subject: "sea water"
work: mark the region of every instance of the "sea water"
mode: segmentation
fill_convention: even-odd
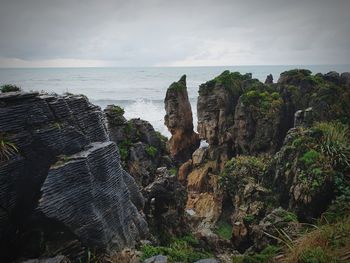
[[[341,73],[350,71],[350,65],[317,65],[289,66],[234,66],[212,67],[143,67],[121,68],[42,68],[0,69],[0,85],[5,84],[14,84],[20,86],[26,91],[43,91],[60,94],[67,92],[75,94],[83,94],[87,96],[92,103],[99,105],[102,109],[111,104],[119,105],[125,109],[125,117],[129,119],[132,118],[139,118],[147,120],[153,125],[155,129],[167,136],[170,136],[164,124],[164,100],[167,89],[172,82],[179,80],[183,74],[187,74],[187,83],[189,98],[192,106],[195,128],[197,121],[197,113],[196,107],[199,85],[213,78],[221,73],[225,70],[236,71],[243,73],[252,73],[253,77],[258,79],[264,81],[268,74],[272,74],[276,82],[281,72],[287,70],[297,68],[305,68],[309,69],[314,73],[320,72],[325,73],[333,70]]]

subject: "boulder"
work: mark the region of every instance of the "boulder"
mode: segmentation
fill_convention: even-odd
[[[167,91],[165,101],[164,100],[166,113],[164,122],[172,136],[169,141],[170,154],[177,160],[181,162],[187,161],[191,156],[195,149],[197,149],[199,145],[199,137],[193,130],[193,120],[191,106],[188,97],[186,82],[186,77],[184,74],[179,81],[171,84]]]

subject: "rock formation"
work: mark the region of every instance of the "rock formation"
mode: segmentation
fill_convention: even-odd
[[[153,182],[157,168],[163,166],[172,167],[172,162],[166,149],[166,138],[159,133],[155,131],[151,124],[145,120],[137,119],[126,120],[123,115],[124,114],[124,110],[118,106],[113,105],[109,105],[104,111],[107,117],[108,129],[111,140],[118,145],[121,156],[123,166],[134,178],[140,187],[144,187]]]
[[[207,141],[209,145],[198,149],[192,154],[192,158],[181,165],[179,169],[179,180],[187,185],[188,197],[186,208],[188,222],[194,232],[215,250],[222,239],[215,232],[221,222],[230,222],[232,229],[232,246],[244,252],[248,248],[260,250],[268,244],[274,244],[271,238],[266,238],[263,233],[269,231],[272,235],[277,234],[273,229],[277,225],[292,236],[298,229],[297,219],[307,221],[320,215],[335,197],[334,184],[336,171],[327,170],[326,166],[330,164],[320,162],[324,155],[318,153],[319,149],[312,149],[310,153],[305,149],[306,140],[313,145],[318,145],[322,132],[327,132],[327,125],[317,129],[317,122],[327,122],[335,120],[350,124],[350,99],[346,72],[341,75],[333,72],[313,75],[307,70],[290,70],[282,73],[276,85],[269,77],[266,84],[251,78],[250,74],[243,75],[226,71],[212,80],[200,86],[197,109],[198,115],[198,130],[200,138]],[[309,169],[304,162],[315,162]]]
[[[172,136],[169,141],[170,154],[178,161],[185,161],[191,158],[192,153],[199,147],[199,140],[198,135],[193,130],[193,122],[191,106],[188,97],[186,82],[186,77],[185,75],[180,78],[180,80],[171,84],[166,93],[165,102],[164,100],[166,113],[165,118],[165,123]]]
[[[1,134],[0,199],[0,244],[2,259],[9,260],[13,257],[37,257],[44,254],[48,256],[55,251],[76,260],[83,255],[87,247],[109,253],[134,245],[138,239],[147,233],[147,224],[140,211],[144,202],[132,177],[121,168],[117,146],[109,140],[101,109],[89,103],[85,96],[73,95],[62,96],[33,93],[11,92],[0,94],[0,130]]]

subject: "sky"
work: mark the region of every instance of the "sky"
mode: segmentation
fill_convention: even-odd
[[[148,66],[214,66],[245,65],[300,65],[323,64],[350,64],[350,0],[183,0],[4,0],[0,0],[0,67],[90,67],[115,66],[119,67]]]

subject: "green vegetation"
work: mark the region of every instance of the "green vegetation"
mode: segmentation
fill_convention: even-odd
[[[142,255],[141,260],[145,260],[145,259],[159,254],[164,255],[168,257],[169,262],[182,262],[191,263],[201,259],[207,258],[211,256],[209,252],[196,248],[199,244],[197,240],[192,236],[184,236],[184,237],[172,240],[169,246],[161,246],[143,245],[141,248]]]
[[[150,145],[151,146],[147,146],[146,149],[145,149],[148,155],[154,158],[158,152],[158,151],[155,147]]]
[[[125,112],[123,108],[119,106],[115,105],[114,104],[111,110],[112,112],[113,113],[117,115],[124,115]]]
[[[243,75],[238,72],[231,72],[227,70],[225,71],[215,78],[199,86],[199,94],[202,95],[208,94],[210,92],[216,87],[222,87],[227,90],[231,92],[233,94],[237,95],[237,99],[240,94],[241,94],[242,90],[242,82],[244,81],[251,80],[251,74],[247,74]]]
[[[341,261],[340,258],[345,258],[347,253],[350,249],[350,215],[349,217],[350,207],[349,202],[337,201],[322,215],[319,225],[311,231],[305,234],[300,236],[297,240],[293,240],[291,249],[286,250],[286,254],[285,263],[292,263],[297,262],[306,263],[325,263],[348,262],[346,261]]]
[[[7,84],[0,86],[0,89],[2,93],[11,92],[20,91],[21,89],[21,88],[15,85],[11,84]]]
[[[310,150],[305,153],[304,154],[300,159],[302,161],[307,165],[309,165],[313,164],[320,158],[321,154],[316,151],[312,149]]]
[[[121,160],[124,161],[126,160],[129,154],[129,149],[131,145],[131,142],[127,139],[124,140],[119,143],[118,144],[119,151]]]
[[[18,153],[18,149],[14,143],[12,143],[5,138],[7,137],[3,134],[0,134],[0,162],[9,160],[11,157],[17,153]]]
[[[285,71],[281,73],[281,76],[295,77],[300,79],[304,79],[303,78],[311,75],[313,73],[309,70],[305,69],[294,69],[286,71]]]
[[[263,249],[260,253],[249,255],[238,256],[234,257],[232,262],[235,263],[266,263],[271,262],[271,260],[282,250],[278,247],[274,246],[269,245],[271,246],[267,246],[264,250]]]
[[[168,90],[173,91],[179,91],[186,90],[186,75],[183,75],[178,82],[174,82],[169,86]]]
[[[283,104],[283,101],[279,93],[275,91],[269,91],[267,87],[262,86],[262,87],[255,89],[251,88],[241,96],[242,102],[254,112],[258,113],[260,116],[264,116],[271,117],[275,113],[279,111]]]
[[[217,221],[215,232],[218,236],[224,239],[230,240],[232,236],[232,225],[226,221],[222,220],[218,222]]]
[[[260,181],[265,173],[269,163],[269,159],[266,157],[260,156],[262,157],[248,156],[237,156],[226,163],[224,170],[219,177],[219,183],[222,188],[232,195],[234,195],[242,185],[240,185],[246,181],[244,180],[249,180],[250,176]]]
[[[292,212],[283,210],[282,209],[278,215],[279,216],[282,218],[284,222],[298,222],[298,218],[297,215]]]
[[[314,248],[310,248],[306,250],[303,251],[299,257],[299,262],[306,263],[326,263],[337,262],[330,257],[332,256],[327,255],[324,250],[320,247],[316,247]]]
[[[255,220],[256,219],[254,215],[248,215],[244,217],[243,220],[245,224],[250,224],[254,222]]]
[[[169,171],[171,175],[176,175],[178,171],[176,167],[172,167],[174,168],[170,168]]]

